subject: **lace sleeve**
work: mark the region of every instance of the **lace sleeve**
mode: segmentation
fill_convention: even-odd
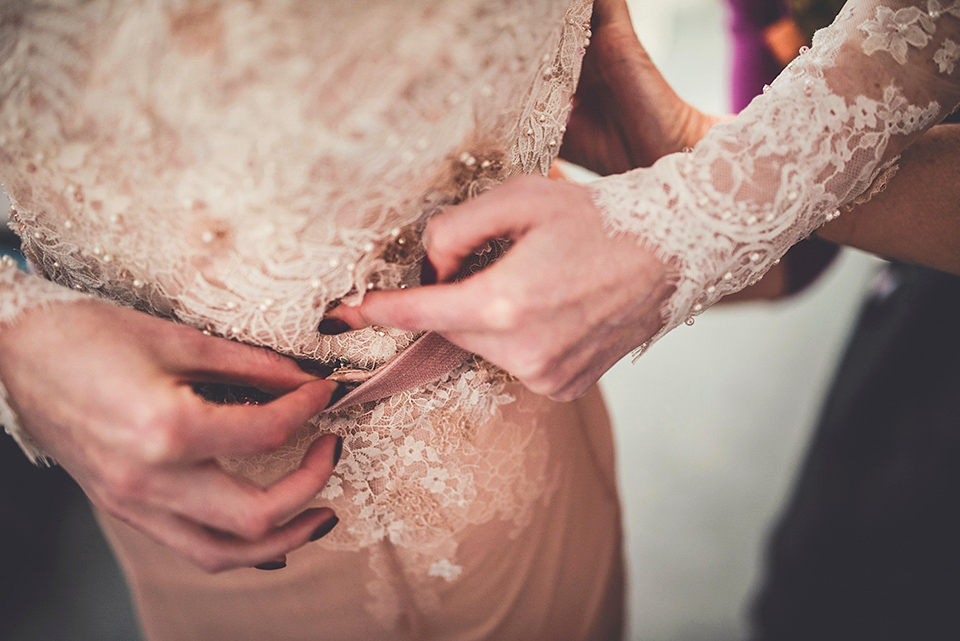
[[[815,34],[812,48],[804,52],[733,121],[716,126],[693,150],[664,157],[653,166],[593,182],[593,195],[613,233],[634,235],[675,269],[676,290],[662,309],[664,328],[638,351],[681,323],[693,324],[693,317],[724,296],[757,281],[795,243],[835,216],[893,170],[899,153],[919,135],[951,112],[960,98],[960,0],[924,0],[909,2],[851,0],[831,26]]]
[[[5,255],[0,260],[0,333],[6,325],[18,319],[21,314],[27,310],[53,303],[89,299],[89,295],[74,291],[38,277],[27,274],[21,271],[14,260]],[[0,382],[0,423],[6,432],[13,437],[31,460],[35,463],[48,460],[45,455],[21,428],[1,380]]]

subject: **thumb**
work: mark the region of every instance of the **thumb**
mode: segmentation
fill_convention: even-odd
[[[532,225],[517,188],[522,182],[539,179],[525,177],[512,180],[474,199],[453,207],[431,220],[426,229],[426,242],[427,259],[436,271],[437,281],[442,282],[452,279],[460,270],[465,260],[492,240],[503,238],[515,240],[522,236]]]

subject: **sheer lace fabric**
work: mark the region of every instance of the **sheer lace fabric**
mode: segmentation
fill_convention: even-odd
[[[380,365],[415,339],[411,334],[379,327],[328,338],[316,332],[326,309],[342,300],[358,301],[366,291],[418,285],[422,227],[431,216],[518,173],[546,172],[557,154],[589,32],[590,0],[380,0],[231,2],[38,0],[0,3],[0,177],[13,205],[12,216],[29,260],[43,278],[21,274],[8,264],[0,276],[0,322],[9,322],[33,306],[95,295],[228,338],[341,367],[368,369]],[[513,401],[502,372],[473,361],[432,385],[313,421],[275,456],[226,462],[233,470],[265,484],[296,464],[318,430],[345,436],[345,455],[321,499],[335,507],[345,524],[326,540],[336,549],[364,549],[384,540],[403,552],[406,576],[419,585],[458,578],[457,533],[495,518],[522,528],[532,504],[551,498],[544,424],[506,425],[497,443],[476,444],[476,428],[498,416],[498,407]],[[376,612],[388,621],[393,587],[386,580],[370,587]],[[42,455],[17,428],[10,405],[1,403],[0,417],[33,458]],[[430,591],[424,586],[416,598],[430,606]]]
[[[792,63],[765,93],[731,122],[716,126],[691,152],[664,157],[652,167],[597,181],[592,191],[613,233],[632,234],[676,268],[676,291],[662,308],[664,327],[644,348],[681,323],[688,322],[724,295],[756,282],[790,246],[842,212],[842,208],[871,193],[871,184],[880,189],[891,176],[899,153],[910,141],[951,112],[960,100],[960,76],[955,68],[960,30],[960,1],[926,0],[914,2],[849,2],[834,24],[816,34],[813,47]]]

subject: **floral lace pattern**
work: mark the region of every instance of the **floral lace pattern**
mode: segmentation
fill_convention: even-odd
[[[665,326],[639,353],[668,331],[700,313],[724,295],[756,282],[790,247],[867,192],[878,180],[882,184],[891,177],[900,149],[952,110],[960,99],[960,80],[935,73],[934,62],[947,71],[933,51],[949,49],[948,38],[960,33],[960,3],[930,2],[850,2],[832,26],[815,34],[814,47],[795,60],[767,91],[731,122],[715,126],[691,152],[664,157],[652,167],[593,182],[593,194],[612,232],[630,234],[676,269],[676,290],[661,310]]]
[[[941,73],[952,74],[954,70],[957,60],[960,59],[960,45],[950,39],[946,39],[943,43],[941,47],[934,56],[934,62],[938,64],[938,69]]]
[[[369,290],[416,286],[423,252],[419,234],[430,217],[515,175],[546,171],[557,156],[589,31],[591,0],[354,0],[238,2],[31,0],[0,4],[0,172],[27,255],[40,274],[60,285],[26,274],[0,278],[0,322],[31,305],[92,294],[228,338],[340,367],[370,369],[383,363],[416,338],[411,334],[379,327],[330,337],[316,333],[326,310],[341,301],[357,301]],[[432,585],[458,579],[457,535],[468,526],[498,519],[522,529],[531,505],[551,497],[546,428],[535,421],[498,425],[497,439],[482,430],[512,398],[503,373],[474,362],[433,385],[315,420],[275,456],[228,462],[235,470],[265,484],[296,464],[318,431],[343,434],[346,454],[321,499],[335,507],[344,522],[324,543],[338,549],[370,549],[372,609],[384,622],[396,616],[398,590],[411,589],[420,608],[437,604]],[[376,561],[383,545],[390,545],[403,560],[402,577]],[[4,426],[16,427],[8,406],[0,402]]]

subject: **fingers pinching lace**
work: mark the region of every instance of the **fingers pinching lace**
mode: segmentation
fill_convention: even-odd
[[[227,474],[214,461],[206,462],[198,467],[171,470],[168,474],[156,475],[149,489],[149,503],[159,509],[165,509],[205,527],[245,540],[257,540],[284,523],[299,512],[314,499],[327,484],[342,450],[342,438],[329,433],[317,439],[308,450],[298,468],[268,487],[261,488]]]

